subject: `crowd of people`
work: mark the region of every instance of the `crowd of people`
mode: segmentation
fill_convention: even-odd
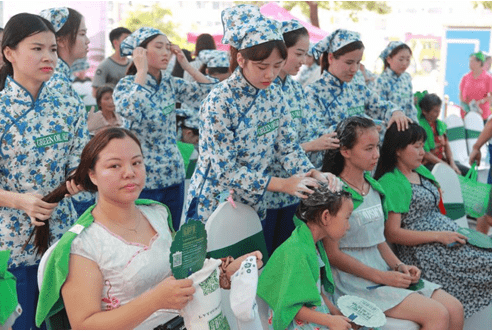
[[[177,280],[172,276],[169,255],[174,233],[190,218],[206,223],[226,195],[254,209],[261,220],[267,252],[253,244],[244,248],[243,256],[225,259],[220,278],[229,280],[247,256],[255,256],[259,266],[264,265],[256,294],[269,305],[268,324],[275,329],[358,329],[335,305],[343,295],[356,295],[374,303],[386,316],[413,321],[423,329],[462,329],[465,319],[491,304],[492,252],[472,246],[458,231],[458,225],[441,211],[441,190],[430,170],[438,163],[445,163],[460,174],[469,168],[454,161],[443,122],[438,119],[443,101],[434,93],[414,93],[411,76],[406,71],[413,55],[410,46],[394,40],[382,51],[383,73],[375,76],[362,65],[365,47],[359,33],[339,28],[314,45],[306,28],[296,20],[282,22],[263,16],[255,5],[237,5],[221,12],[224,31],[223,43],[229,45],[229,52],[217,50],[211,35],[200,35],[193,53],[180,49],[159,29],[144,26],[133,32],[123,27],[112,30],[109,37],[115,52],[100,64],[91,83],[96,104],[88,108],[73,86],[76,63],[86,58],[89,41],[84,17],[74,9],[64,7],[44,9],[39,15],[23,13],[12,16],[3,30],[0,78],[0,127],[2,134],[0,153],[0,253],[6,251],[10,258],[0,274],[0,298],[10,296],[7,306],[0,306],[0,327],[19,329],[45,328],[51,316],[65,314],[72,329],[160,329],[195,297],[191,279]],[[464,114],[479,108],[485,121],[491,116],[491,74],[483,69],[488,56],[480,52],[470,55],[470,71],[460,83]],[[39,258],[58,240],[44,274],[50,281],[38,286]],[[470,161],[481,159],[479,148],[491,138],[491,118],[473,151]],[[477,227],[487,233],[491,223],[491,195],[488,211]],[[423,284],[415,291],[409,286]],[[185,179],[191,182],[186,193]]]

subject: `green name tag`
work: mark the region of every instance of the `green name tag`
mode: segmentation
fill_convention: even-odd
[[[263,136],[264,135],[277,129],[278,129],[279,125],[279,119],[276,119],[264,125],[258,127],[257,132],[257,137]]]
[[[291,112],[292,118],[294,119],[298,118],[302,118],[302,110],[294,110],[292,111]]]
[[[357,115],[362,114],[363,114],[365,110],[364,111],[364,106],[356,106],[358,107],[349,108],[348,111],[349,116]]]
[[[62,133],[57,133],[41,137],[35,139],[35,143],[37,147],[45,147],[53,145],[59,143],[68,142],[69,140],[69,133],[67,132],[60,132]]]
[[[175,108],[175,104],[170,104],[170,105],[164,108],[163,110],[163,114],[166,116],[170,114],[174,109]]]
[[[207,247],[207,236],[204,224],[200,220],[189,219],[187,223],[182,225],[176,234],[170,249],[170,260],[173,276],[177,279],[183,279],[202,269],[206,257]]]

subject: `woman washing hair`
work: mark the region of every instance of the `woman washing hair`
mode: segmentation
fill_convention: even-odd
[[[51,23],[39,16],[22,12],[12,17],[6,24],[2,44],[2,52],[5,63],[0,72],[0,97],[2,101],[0,108],[0,131],[3,136],[0,147],[0,172],[2,181],[0,187],[0,250],[12,250],[7,269],[17,278],[18,298],[23,310],[22,318],[17,319],[13,329],[27,329],[34,328],[34,313],[37,295],[37,275],[39,256],[35,253],[43,253],[50,241],[58,240],[78,218],[71,200],[63,200],[58,204],[45,201],[41,199],[67,177],[79,162],[79,157],[85,142],[86,122],[82,115],[82,104],[45,84],[54,73],[57,60],[57,46],[55,32]],[[41,225],[36,219],[43,221],[52,216],[53,222],[41,228],[45,235],[42,243],[35,240],[34,247],[29,241],[33,228],[32,224]],[[69,193],[76,194],[79,190],[74,183],[68,183]]]

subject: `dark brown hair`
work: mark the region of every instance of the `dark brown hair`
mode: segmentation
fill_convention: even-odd
[[[200,51],[205,50],[215,50],[216,48],[216,44],[214,39],[212,35],[205,33],[198,36],[197,39],[195,46],[195,50],[194,54],[196,58],[200,52]]]
[[[112,94],[114,90],[114,86],[111,84],[105,84],[105,85],[98,87],[96,91],[96,103],[99,109],[101,109],[101,104],[100,106],[101,100],[102,98],[105,93],[109,92]]]
[[[114,127],[110,127],[101,130],[89,141],[82,151],[80,163],[74,173],[68,177],[66,181],[74,180],[77,185],[81,185],[86,191],[93,192],[97,192],[97,187],[91,180],[89,176],[90,171],[93,171],[97,161],[98,161],[100,152],[114,139],[121,139],[129,137],[136,142],[141,150],[141,145],[135,134],[128,130],[123,128]],[[34,247],[37,254],[42,255],[48,249],[50,236],[49,223],[49,219],[44,221],[45,225],[36,227],[25,244],[27,245],[30,241],[34,235]],[[66,186],[66,182],[64,182],[53,191],[42,198],[43,201],[50,203],[58,203],[69,193]],[[42,221],[38,219],[36,221]]]
[[[240,53],[245,60],[250,61],[261,61],[268,58],[272,53],[273,49],[278,49],[282,59],[286,60],[287,56],[287,50],[286,46],[284,42],[280,40],[275,40],[253,46],[245,49],[239,50],[233,47],[230,47],[230,52],[231,56],[230,65],[231,73],[238,67],[237,54]]]
[[[140,47],[147,48],[148,44],[155,38],[161,34],[156,34],[151,36],[146,39],[140,44],[137,46]],[[136,75],[137,71],[137,69],[133,61],[129,67],[126,72],[126,75]]]
[[[28,13],[21,13],[11,17],[5,26],[4,33],[1,46],[4,63],[0,71],[0,92],[4,87],[6,78],[8,75],[13,76],[14,73],[12,64],[6,58],[4,54],[5,47],[15,50],[20,42],[26,38],[41,32],[51,31],[55,36],[55,30],[50,22],[40,16]]]
[[[75,44],[80,25],[83,17],[79,12],[71,8],[68,8],[69,14],[68,18],[66,22],[62,27],[56,34],[57,39],[60,38],[66,38],[68,41],[68,47],[70,51]]]

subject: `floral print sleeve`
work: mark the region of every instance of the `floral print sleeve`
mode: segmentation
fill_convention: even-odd
[[[404,112],[406,116],[410,117],[413,121],[418,122],[417,115],[417,110],[414,104],[414,99],[411,74],[405,72],[399,76],[394,73],[390,68],[386,68],[384,72],[377,78],[374,89],[377,94],[383,99],[391,102]]]
[[[206,83],[188,82],[180,78],[173,77],[172,79],[177,101],[183,103],[185,103],[195,109],[199,109],[200,105],[205,98],[209,93],[214,86],[217,81],[215,80],[211,81],[211,83]]]

